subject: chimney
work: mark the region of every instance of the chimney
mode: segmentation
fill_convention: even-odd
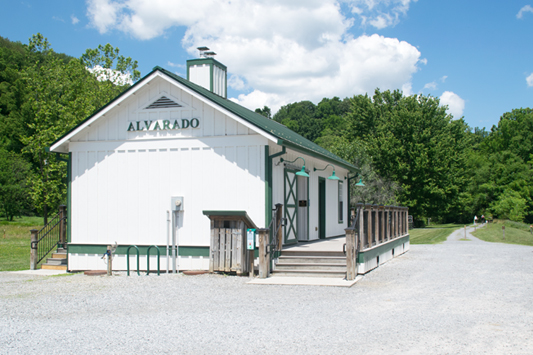
[[[216,52],[209,51],[209,47],[198,47],[199,53],[199,58],[195,59],[187,60],[187,80],[201,86],[222,97],[227,98],[227,67],[214,59]]]

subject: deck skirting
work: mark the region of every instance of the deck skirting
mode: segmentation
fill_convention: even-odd
[[[409,250],[410,244],[410,239],[408,234],[403,236],[364,250],[359,252],[357,260],[358,265],[357,270],[357,274],[364,274],[392,259],[397,256],[402,254]]]

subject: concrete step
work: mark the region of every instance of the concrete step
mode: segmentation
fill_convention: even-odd
[[[52,265],[42,264],[41,267],[41,269],[56,270],[67,270],[67,265]]]
[[[314,270],[331,271],[346,272],[346,265],[332,264],[320,264],[312,263],[308,264],[302,263],[277,263],[276,266],[276,270],[298,270],[302,269],[305,270]]]
[[[283,249],[282,251],[282,255],[280,256],[289,257],[298,257],[302,256],[307,257],[342,257],[346,258],[342,250],[338,251],[305,251],[299,250]]]
[[[327,270],[291,269],[285,270],[274,270],[272,273],[273,276],[277,276],[300,277],[318,277],[337,278],[341,278],[341,279],[345,277],[346,271],[342,272]]]
[[[325,256],[319,257],[321,256],[287,256],[283,255],[279,257],[279,263],[300,263],[333,264],[346,265],[346,256],[340,257],[335,256],[331,257]]]
[[[67,265],[67,259],[53,258],[47,258],[46,264],[42,264],[45,265]]]

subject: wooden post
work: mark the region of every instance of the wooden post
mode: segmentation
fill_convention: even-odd
[[[112,276],[112,247],[113,246],[109,245],[107,247],[107,256],[108,260],[107,265],[107,276]],[[149,257],[149,256],[150,255],[146,256]],[[148,272],[150,271],[148,270],[147,270]]]
[[[372,212],[371,205],[365,205],[365,209],[367,212],[367,238],[368,247],[370,248],[372,245]]]
[[[59,245],[64,248],[64,247],[66,243],[66,222],[65,217],[66,219],[66,206],[64,205],[60,205],[62,206],[59,206],[60,217],[61,221],[59,227]]]
[[[364,229],[364,214],[363,205],[361,204],[357,204],[357,208],[359,211],[359,229],[357,234],[358,234],[359,241],[358,246],[359,244],[360,248],[364,248],[364,235],[363,237]]]
[[[505,226],[502,226],[503,236],[503,240],[505,240]]]
[[[280,251],[282,248],[283,239],[282,238],[282,234],[283,228],[278,228],[282,223],[283,209],[283,205],[279,203],[275,205],[277,209],[276,216],[276,224],[277,234],[278,242],[277,244]]]
[[[30,263],[30,268],[31,270],[35,270],[37,265],[38,255],[37,242],[38,234],[38,230],[34,229],[30,230],[31,234],[31,242]]]
[[[269,256],[267,248],[268,242],[268,237],[269,229],[257,229],[259,236],[259,278],[268,278],[268,272]]]
[[[249,257],[250,261],[249,270],[249,277],[253,278],[254,276],[254,250],[249,250]]]
[[[346,280],[350,281],[354,280],[357,274],[356,265],[356,256],[357,242],[355,230],[349,228],[345,229],[346,237],[346,263],[347,267]]]
[[[376,245],[380,244],[379,243],[379,207],[376,205],[373,206],[374,214],[374,236]]]
[[[386,241],[385,234],[385,210],[383,205],[381,205],[380,208],[380,221],[381,219],[380,228],[380,238],[381,242],[385,242]]]
[[[409,234],[409,223],[408,212],[408,208],[406,208],[405,213],[405,226],[406,234]]]

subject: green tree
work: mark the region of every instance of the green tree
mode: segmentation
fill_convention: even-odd
[[[302,101],[295,103],[289,104],[281,107],[279,111],[274,115],[273,119],[278,122],[286,126],[290,129],[304,137],[312,141],[319,137],[322,129],[320,120],[315,117],[316,107],[311,101]]]
[[[54,55],[45,37],[36,34],[30,41],[29,50],[37,51],[45,56],[46,60],[36,63],[24,72],[24,82],[28,91],[26,102],[28,108],[29,122],[29,131],[20,138],[25,145],[23,152],[32,158],[36,171],[31,181],[31,194],[35,207],[43,214],[46,224],[49,208],[54,209],[66,200],[66,168],[65,163],[59,160],[55,154],[47,152],[47,148],[60,137],[120,93],[126,86],[119,86],[115,85],[112,78],[109,80],[87,70],[86,65],[89,59],[70,59],[67,64],[60,58]],[[106,66],[110,63],[104,60],[107,55],[118,56],[118,48],[110,53],[104,51],[104,57],[93,57],[94,51],[88,51],[91,65],[103,60]],[[132,63],[131,59],[127,58],[114,70],[124,69],[124,63]]]
[[[260,114],[270,119],[272,118],[271,111],[271,110],[268,106],[264,106],[263,109],[259,108],[255,109],[255,112]]]
[[[30,202],[29,195],[29,187],[27,183],[31,170],[31,164],[26,161],[21,155],[3,150],[0,150],[0,207],[8,220],[12,221],[16,215],[20,215],[24,212],[28,211]]]

